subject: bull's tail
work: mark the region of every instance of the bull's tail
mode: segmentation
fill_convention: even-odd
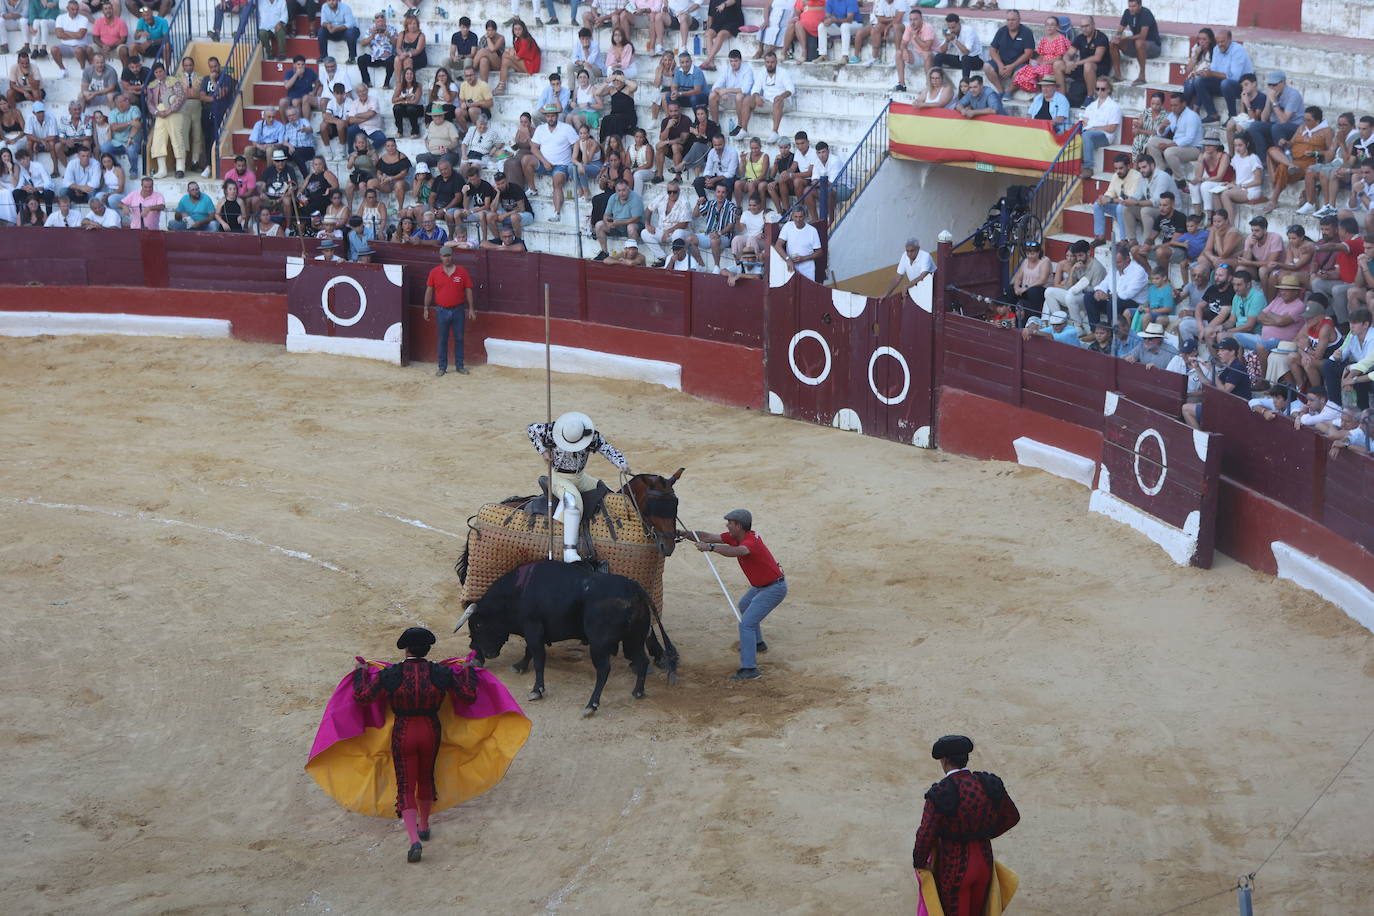
[[[647,643],[649,651],[656,665],[666,671],[669,686],[675,686],[677,681],[677,670],[680,659],[678,651],[663,627],[660,613],[651,596],[641,588],[641,592],[651,611],[651,624],[648,634]],[[654,630],[655,624],[662,639],[661,646]]]
[[[470,538],[474,530],[472,524],[473,520],[476,516],[468,518],[469,535],[465,542],[464,549],[454,568],[461,585],[465,584],[469,569],[470,553]]]

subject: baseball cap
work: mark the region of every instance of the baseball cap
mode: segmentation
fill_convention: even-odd
[[[1268,71],[1266,80],[1268,85],[1274,85],[1286,81],[1286,73],[1280,70]]]
[[[1190,354],[1198,352],[1198,344],[1196,340],[1186,340],[1181,343],[1179,349],[1181,354]]]
[[[638,241],[632,238],[630,238],[625,240],[624,247],[632,247],[637,249],[639,245]]]
[[[752,515],[750,511],[745,509],[736,509],[729,512],[724,516],[724,520],[737,522],[747,528],[752,526]]]
[[[1220,341],[1218,345],[1218,349],[1224,349],[1238,352],[1241,348],[1239,342],[1233,337],[1229,337]]]
[[[1053,325],[1061,325],[1066,323],[1069,317],[1067,313],[1063,311],[1054,311],[1048,315],[1049,322]]]
[[[445,244],[440,247],[440,254],[452,254],[454,251],[454,246],[450,244]]]
[[[32,105],[31,110],[35,112],[42,112],[46,110],[45,104],[41,101],[35,101]]]

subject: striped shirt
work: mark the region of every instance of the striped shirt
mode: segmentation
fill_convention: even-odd
[[[718,201],[712,198],[704,200],[701,215],[705,220],[705,230],[707,234],[718,233],[725,237],[733,234],[736,224],[739,220],[739,210],[735,203],[727,197],[724,201]]]

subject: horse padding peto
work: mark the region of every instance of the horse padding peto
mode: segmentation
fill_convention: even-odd
[[[470,523],[467,544],[468,563],[462,601],[465,606],[481,598],[497,579],[521,565],[548,558],[549,533],[547,516],[532,514],[508,503],[484,504]],[[654,537],[645,527],[629,498],[619,493],[609,493],[605,498],[602,511],[597,511],[588,521],[588,530],[597,558],[607,563],[610,572],[635,580],[646,590],[658,608],[663,608],[662,584],[664,561]],[[552,525],[555,556],[562,555],[562,523],[555,520]]]

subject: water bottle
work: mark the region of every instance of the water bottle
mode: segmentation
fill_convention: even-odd
[[[698,56],[702,53],[701,39],[700,34],[694,37],[693,44],[694,54]]]

